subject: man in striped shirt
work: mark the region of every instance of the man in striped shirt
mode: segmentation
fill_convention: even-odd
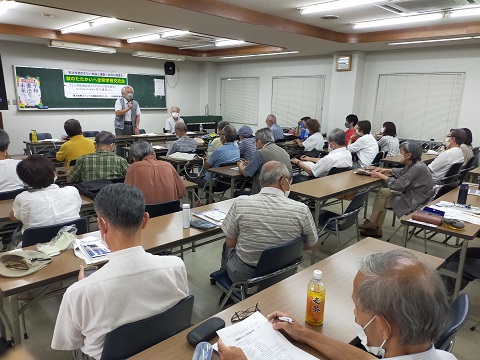
[[[316,244],[318,237],[315,223],[308,207],[304,204],[287,198],[290,191],[291,177],[290,172],[283,163],[276,161],[269,161],[263,165],[260,176],[260,180],[262,188],[259,194],[239,197],[233,204],[226,217],[221,227],[227,238],[223,248],[221,268],[226,269],[231,280],[235,282],[250,279],[263,251],[269,247],[284,244],[301,236],[306,235],[305,249],[311,248]]]
[[[115,136],[110,132],[102,131],[95,136],[95,146],[96,152],[82,156],[78,159],[75,166],[70,172],[67,177],[67,182],[89,181],[103,179],[111,179],[120,178],[125,176],[129,166],[128,162],[124,158],[114,154],[113,152],[115,148]]]

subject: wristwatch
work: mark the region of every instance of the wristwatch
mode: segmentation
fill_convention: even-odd
[[[139,129],[139,126],[135,126],[136,129]]]

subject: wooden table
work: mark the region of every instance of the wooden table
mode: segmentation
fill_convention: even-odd
[[[182,159],[178,159],[172,158],[169,156],[158,156],[157,158],[160,160],[166,161],[172,164],[176,169],[178,174],[180,175],[183,167],[188,163],[192,164],[193,165],[202,165],[203,161],[207,159],[202,159],[202,157],[196,157],[189,161]]]
[[[323,204],[329,199],[356,190],[379,185],[383,180],[363,175],[358,175],[354,173],[357,170],[352,170],[319,178],[291,185],[291,194],[309,198],[315,201],[315,210],[314,219],[317,224],[318,222],[320,210]]]
[[[214,183],[213,181],[213,177],[219,177],[229,179],[230,183],[230,198],[233,198],[236,184],[239,180],[245,179],[242,173],[238,170],[238,166],[232,165],[227,166],[214,168],[209,168],[208,171],[212,173],[212,180],[209,184],[209,203],[213,202],[213,187]]]
[[[36,302],[49,295],[50,285],[73,278],[78,275],[79,265],[85,265],[85,262],[74,255],[73,250],[65,250],[60,255],[53,257],[53,261],[40,271],[22,278],[8,278],[0,277],[0,317],[3,323],[0,327],[1,334],[6,339],[5,326],[9,330],[16,345],[21,345],[21,335],[19,321],[19,317],[32,303]],[[200,245],[224,238],[223,233],[219,227],[208,230],[202,230],[191,227],[187,229],[182,228],[184,214],[180,211],[174,213],[150,219],[145,229],[142,230],[142,245],[145,250],[154,254],[197,241],[203,241]],[[217,208],[227,213],[234,200],[229,200],[192,209],[192,218],[194,212],[199,212]],[[20,308],[17,296],[20,292],[31,291],[44,287],[41,293],[30,302],[26,303]],[[11,304],[11,322],[4,309],[3,303],[8,297]],[[101,237],[97,231],[78,236],[80,237],[91,236]]]
[[[396,166],[400,165],[404,165],[402,160],[404,160],[403,155],[398,155],[396,156],[386,157],[380,160],[382,161],[379,162],[385,163]],[[425,153],[423,153],[421,157],[422,162],[423,162],[428,165],[430,163],[439,155],[429,155]]]
[[[270,287],[263,291],[250,297],[215,315],[223,319],[228,327],[231,323],[231,317],[237,311],[244,310],[258,303],[261,313],[266,316],[276,310],[285,311],[297,321],[304,324],[307,286],[313,275],[313,270],[320,269],[323,273],[323,277],[326,287],[325,319],[322,327],[311,328],[337,340],[348,343],[354,339],[358,331],[358,327],[355,323],[354,314],[354,304],[352,300],[353,280],[358,270],[358,260],[369,254],[404,248],[372,238],[366,238],[361,241]],[[193,329],[190,328],[130,358],[137,360],[149,360],[158,359],[167,360],[188,359],[192,357],[194,349],[186,342],[186,334]],[[443,259],[409,250],[434,270],[443,263]],[[300,344],[295,342],[295,344],[311,354],[322,359],[327,358],[305,344]],[[216,337],[211,343],[217,341]]]
[[[445,269],[441,269],[440,272],[445,275],[455,278],[456,280],[453,298],[457,298],[460,290],[462,275],[469,241],[475,238],[480,232],[480,225],[477,225],[465,222],[465,229],[461,231],[454,230],[443,226],[432,227],[416,223],[411,220],[412,214],[409,215],[406,215],[401,218],[401,223],[404,224],[404,236],[405,248],[409,237],[409,228],[418,228],[453,237],[457,239],[457,241],[462,238],[458,270],[455,272]],[[426,206],[432,205],[441,201],[456,202],[458,197],[458,187],[443,196],[433,201]],[[467,204],[468,204],[474,207],[480,207],[480,196],[467,195]],[[435,243],[440,244],[440,242],[434,241]]]

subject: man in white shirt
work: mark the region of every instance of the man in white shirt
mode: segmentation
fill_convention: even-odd
[[[4,130],[0,129],[0,193],[12,191],[23,188],[24,186],[23,182],[21,181],[16,172],[16,168],[20,160],[16,160],[9,158],[8,151],[8,147],[10,143],[9,136]]]
[[[141,191],[131,185],[121,184],[113,184],[101,189],[95,200],[95,208],[100,234],[112,252],[108,263],[87,278],[81,265],[77,282],[70,286],[65,293],[59,310],[52,341],[52,348],[58,350],[72,350],[74,359],[101,359],[105,338],[108,333],[122,325],[153,316],[166,311],[188,295],[188,286],[186,270],[183,262],[178,256],[158,256],[145,252],[141,245],[141,230],[146,227],[149,217],[145,211],[145,201]]]
[[[133,100],[134,92],[134,88],[130,86],[126,86],[121,89],[122,97],[116,100],[115,107],[115,131],[116,135],[138,135],[139,131],[140,117],[141,113],[139,105],[137,101]]]
[[[356,153],[358,158],[358,162],[354,162],[353,167],[356,168],[370,166],[375,158],[375,156],[379,153],[379,149],[378,144],[374,136],[370,134],[371,128],[371,124],[369,120],[358,121],[357,128],[358,128],[357,133],[358,137],[356,141],[352,143],[352,139],[351,137],[347,145],[347,149],[352,153]]]
[[[184,120],[183,119],[179,117],[180,112],[180,108],[178,107],[172,107],[170,110],[171,116],[166,120],[165,127],[165,132],[168,133],[174,133],[175,131],[175,125],[179,122],[184,122]]]
[[[350,152],[345,148],[345,133],[343,130],[336,128],[328,135],[328,143],[331,150],[328,155],[322,158],[314,158],[306,156],[302,156],[300,161],[298,158],[291,159],[292,164],[295,164],[310,175],[314,175],[316,177],[320,177],[328,175],[330,169],[334,167],[339,168],[352,167],[352,157]]]
[[[452,129],[446,137],[444,143],[446,150],[440,153],[436,159],[428,165],[429,168],[432,173],[432,177],[434,182],[438,181],[443,178],[451,166],[456,163],[463,162],[464,158],[463,152],[460,145],[464,143],[466,136],[464,131],[460,129]]]

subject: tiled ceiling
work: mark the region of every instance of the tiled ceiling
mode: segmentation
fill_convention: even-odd
[[[399,17],[396,13],[386,10],[385,6],[393,7],[409,14],[413,11],[436,11],[459,7],[472,2],[480,4],[480,0],[384,0],[347,9],[300,16],[299,7],[322,2],[313,0],[161,0],[81,0],[29,0],[18,2],[16,6],[0,14],[0,39],[44,43],[53,38],[68,41],[58,30],[76,24],[95,20],[100,17],[114,17],[122,20],[76,32],[76,34],[85,36],[82,41],[105,39],[115,41],[122,52],[142,49],[152,51],[152,46],[163,47],[161,52],[175,51],[186,46],[210,44],[185,54],[189,59],[217,61],[219,55],[208,51],[219,51],[212,44],[217,39],[235,39],[246,40],[244,44],[231,47],[232,52],[242,53],[265,51],[271,52],[286,51],[300,51],[296,56],[320,55],[346,51],[373,51],[391,49],[384,37],[378,40],[377,34],[387,34],[387,38],[407,40],[412,35],[415,39],[432,36],[460,36],[467,31],[463,27],[452,28],[451,23],[474,23],[468,29],[472,36],[480,34],[480,15],[471,17],[454,19],[444,18],[428,24],[428,31],[409,31],[409,27],[393,26],[370,30],[372,37],[360,39],[356,37],[369,32],[352,29],[352,23],[369,20]],[[171,29],[189,30],[193,33],[180,38],[151,40],[129,47],[124,40],[134,37],[165,32]],[[49,35],[36,36],[35,31],[30,31],[28,37],[25,32],[9,30],[2,33],[2,24],[9,24],[32,28],[54,30]],[[446,47],[451,44],[479,44],[480,39],[439,44]],[[329,20],[321,19],[325,15],[337,15],[339,19]],[[420,46],[440,46],[437,43]]]

